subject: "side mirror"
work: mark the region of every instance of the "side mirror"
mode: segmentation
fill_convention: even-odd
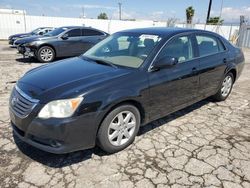
[[[43,35],[44,33],[43,32],[39,32],[38,35]]]
[[[63,36],[60,37],[64,40],[67,40],[68,38],[68,34],[64,34]]]
[[[155,62],[153,66],[155,68],[153,69],[158,69],[167,68],[171,67],[177,64],[178,63],[178,59],[173,57],[166,56],[162,58],[161,58]]]

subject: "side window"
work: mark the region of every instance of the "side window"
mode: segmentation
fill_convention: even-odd
[[[196,38],[198,45],[199,52],[200,56],[204,56],[220,52],[221,50],[222,52],[223,47],[218,46],[223,44],[218,44],[218,39],[214,37],[210,36],[201,35],[197,35]]]
[[[81,30],[79,29],[74,29],[72,30],[68,32],[67,31],[68,37],[76,37],[81,36]]]
[[[193,55],[192,42],[190,37],[188,36],[183,36],[175,38],[172,40],[163,48],[158,57],[158,59],[168,56],[168,57],[172,57],[177,58],[179,63],[181,63],[190,60],[194,57]]]
[[[83,36],[95,36],[102,35],[104,34],[100,32],[95,30],[87,29],[83,29]]]

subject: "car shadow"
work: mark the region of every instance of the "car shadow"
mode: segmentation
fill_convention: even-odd
[[[191,112],[197,109],[198,109],[203,106],[206,105],[211,102],[215,102],[214,101],[212,98],[208,98],[201,101],[189,106],[185,108],[168,115],[164,117],[151,122],[141,127],[139,131],[138,136],[139,136],[148,132],[154,129],[170,122]]]
[[[21,58],[16,58],[16,61],[22,63],[40,63],[37,59],[33,58],[29,58],[19,57]]]
[[[38,162],[44,165],[54,168],[59,168],[68,166],[87,160],[91,158],[93,154],[100,156],[107,155],[107,154],[97,147],[90,149],[82,150],[65,154],[55,154],[46,152],[27,144],[21,140],[15,135],[13,134],[14,141],[16,144],[18,148],[23,154],[27,156],[33,160]]]
[[[54,154],[43,151],[32,146],[28,144],[27,144],[14,135],[13,137],[15,142],[17,146],[23,154],[40,163],[47,166],[54,168],[59,168],[72,165],[73,164],[81,162],[86,160],[91,159],[93,154],[96,155],[101,156],[108,155],[107,153],[103,152],[100,148],[96,146],[95,148],[84,150],[74,152],[66,154]],[[213,100],[208,98],[192,105],[188,107],[162,118],[154,121],[145,125],[140,128],[138,135],[139,136],[151,131],[156,128],[168,123],[175,119],[183,116],[211,102]]]

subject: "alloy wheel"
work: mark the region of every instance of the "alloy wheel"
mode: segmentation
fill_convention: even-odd
[[[40,56],[42,60],[48,62],[46,61],[51,61],[53,58],[53,54],[52,50],[49,49],[49,48],[45,48],[41,50],[43,51],[40,52]]]
[[[223,81],[221,91],[221,95],[224,97],[228,97],[226,96],[230,93],[233,83],[232,77],[228,75],[228,77],[227,75]]]
[[[110,124],[108,128],[108,138],[110,143],[115,146],[119,146],[123,145],[129,141],[133,135],[135,131],[136,125],[136,120],[135,116],[132,112],[128,111],[122,111],[114,117]]]

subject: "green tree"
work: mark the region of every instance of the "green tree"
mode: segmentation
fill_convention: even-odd
[[[192,6],[189,6],[186,10],[186,14],[187,24],[192,24],[192,22],[195,11]]]
[[[97,18],[100,19],[102,19],[107,20],[108,18],[107,14],[105,13],[100,13]]]
[[[214,25],[222,25],[224,20],[221,20],[220,17],[210,17],[210,18],[207,23],[207,24]]]

